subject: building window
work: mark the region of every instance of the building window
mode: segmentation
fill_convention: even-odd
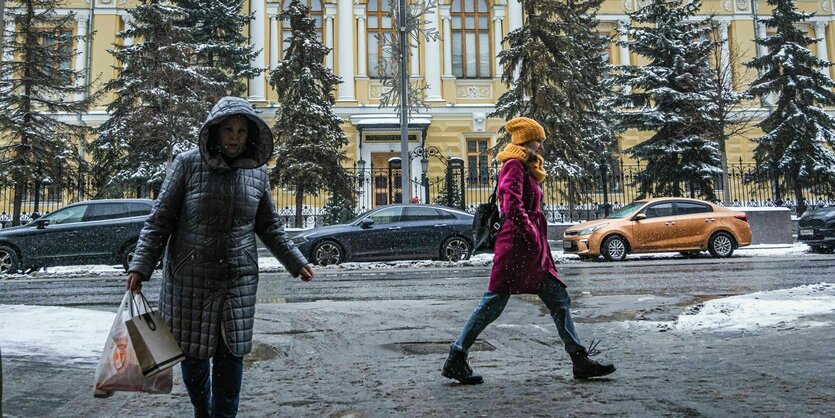
[[[316,30],[318,32],[320,41],[324,43],[323,32],[323,9],[321,0],[302,0],[302,3],[306,3],[306,6],[309,7],[309,17],[313,19],[315,24]],[[280,44],[284,52],[289,46],[289,41],[292,35],[291,27],[289,19],[283,19],[281,26],[281,39]],[[283,10],[287,10],[292,0],[283,0]]]
[[[57,67],[62,71],[67,71],[71,70],[71,58],[73,55],[72,46],[73,44],[72,39],[73,35],[71,31],[43,31],[38,38],[39,44],[48,49],[54,49],[56,53]],[[67,78],[67,83],[69,83],[69,78],[72,74],[68,73],[61,74]]]
[[[390,47],[384,45],[391,45],[392,27],[392,14],[390,9],[389,0],[368,0],[367,7],[367,42],[368,76],[371,78],[381,78],[382,75],[391,76],[391,68],[387,68],[383,63],[390,62],[391,54]]]
[[[477,139],[467,139],[467,167],[468,173],[467,178],[469,184],[474,185],[489,184],[490,180],[488,158],[486,152],[490,140],[482,138]]]
[[[488,78],[492,77],[491,70],[490,21],[490,15],[486,0],[453,0],[451,9],[452,27],[452,63],[453,75],[459,78]]]

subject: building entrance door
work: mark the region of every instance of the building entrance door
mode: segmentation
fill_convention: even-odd
[[[373,194],[374,198],[373,203],[373,207],[402,202],[401,189],[402,188],[401,167],[399,158],[401,153],[393,152],[371,152],[371,169]],[[398,159],[391,161],[394,158]]]

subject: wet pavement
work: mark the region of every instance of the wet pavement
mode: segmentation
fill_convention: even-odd
[[[585,343],[591,338],[603,339],[601,359],[616,363],[619,371],[605,379],[578,382],[571,377],[571,365],[547,313],[536,297],[514,296],[501,318],[488,328],[471,356],[471,366],[486,377],[483,385],[461,386],[439,376],[449,343],[455,338],[487,284],[488,268],[398,270],[351,272],[327,271],[308,284],[279,275],[262,275],[255,329],[255,348],[246,361],[240,416],[659,416],[834,416],[835,404],[835,312],[818,316],[816,326],[783,326],[732,333],[677,330],[665,325],[693,306],[720,297],[829,281],[835,277],[835,257],[802,258],[669,260],[560,265],[560,272],[569,284],[578,332]],[[8,416],[189,416],[192,412],[177,370],[172,395],[117,394],[107,400],[92,398],[93,367],[58,365],[18,358],[4,358],[4,413]],[[123,288],[122,278],[0,282],[0,304],[40,303],[114,310]],[[146,287],[149,298],[156,299],[157,281]]]

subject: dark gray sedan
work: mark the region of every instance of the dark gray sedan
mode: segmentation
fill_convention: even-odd
[[[473,216],[465,212],[446,207],[414,204],[400,204],[379,207],[362,214],[347,223],[316,228],[301,232],[292,239],[308,259],[315,264],[322,265],[338,264],[347,261],[377,261],[411,259],[438,259],[450,261],[465,260],[469,258],[472,248],[472,230]]]
[[[23,271],[51,266],[95,264],[120,264],[126,266],[133,253],[139,234],[147,217],[151,212],[153,201],[148,199],[113,199],[88,201],[72,204],[40,218],[26,225],[0,230],[0,273]]]

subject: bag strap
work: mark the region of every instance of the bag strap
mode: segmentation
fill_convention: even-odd
[[[134,296],[135,295],[131,294],[129,301],[131,313],[131,317],[136,317],[141,316],[146,323],[149,329],[155,332],[156,328],[156,324],[151,315],[145,315],[143,316],[140,312],[140,307],[135,305]],[[142,307],[145,309],[145,313],[151,313],[152,309],[149,303],[144,295],[141,291],[136,292],[139,296],[142,303]],[[135,309],[136,315],[133,314]]]

